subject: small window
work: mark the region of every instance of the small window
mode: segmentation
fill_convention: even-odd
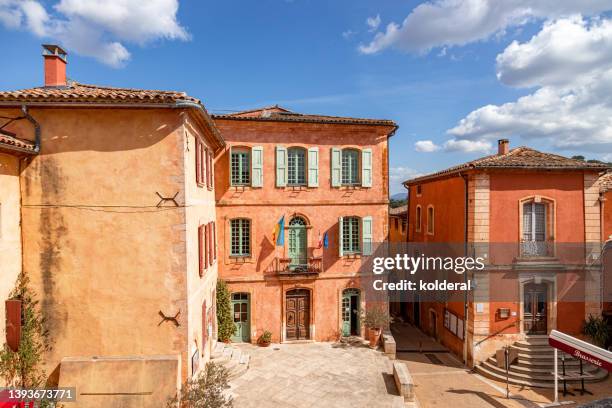
[[[434,210],[433,206],[429,206],[427,209],[427,233],[429,234],[433,234],[434,232]]]
[[[415,219],[416,226],[416,230],[417,232],[421,232],[422,222],[422,209],[420,205],[417,205],[416,210],[416,221]]]
[[[357,217],[345,217],[343,221],[343,232],[342,230],[343,238],[343,253],[348,254],[354,254],[360,252],[360,219]]]
[[[250,256],[250,232],[251,224],[249,219],[234,219],[230,221],[230,232],[231,248],[230,255],[232,256],[241,257]]]
[[[250,179],[251,176],[250,171],[250,151],[243,149],[231,149],[231,185],[234,186],[250,185],[251,180]]]
[[[291,186],[297,186],[306,185],[306,158],[305,149],[301,148],[288,148],[287,158],[288,172],[287,184]]]
[[[201,142],[197,136],[195,139],[195,144],[196,162],[195,166],[196,174],[196,181],[199,186],[204,186],[207,175],[208,174],[206,170],[207,164],[207,150]]]
[[[417,196],[421,196],[422,194],[422,184],[421,186],[420,184],[416,186],[416,192]]]
[[[360,166],[359,161],[359,151],[352,149],[346,149],[342,151],[342,185],[355,185],[359,184],[360,180],[359,175]]]

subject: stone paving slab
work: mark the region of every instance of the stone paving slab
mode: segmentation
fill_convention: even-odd
[[[329,408],[364,407],[392,407],[394,400],[400,398],[394,385],[388,358],[381,352],[372,350],[361,344],[350,345],[339,343],[309,343],[305,344],[273,344],[269,347],[264,348],[248,344],[237,344],[236,346],[251,355],[250,367],[245,374],[230,382],[235,408],[265,407],[270,408],[292,407],[299,408],[322,407]]]

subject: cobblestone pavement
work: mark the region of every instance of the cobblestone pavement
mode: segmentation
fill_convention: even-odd
[[[314,407],[337,408],[360,407],[399,407],[403,405],[393,382],[391,363],[382,353],[370,349],[362,344],[322,343],[309,343],[305,344],[274,344],[266,348],[245,344],[235,345],[251,356],[250,367],[245,374],[231,381],[235,408],[287,408],[291,407],[300,408]]]

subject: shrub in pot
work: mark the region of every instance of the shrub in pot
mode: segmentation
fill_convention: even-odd
[[[258,338],[258,344],[263,347],[266,347],[270,345],[272,337],[272,333],[270,332],[271,331],[265,330],[262,335]]]
[[[376,348],[381,337],[382,329],[388,327],[391,319],[387,310],[381,306],[375,306],[368,308],[362,316],[362,322],[368,329],[370,347]]]

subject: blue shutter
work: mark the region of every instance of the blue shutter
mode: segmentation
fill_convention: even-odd
[[[362,218],[362,255],[372,255],[373,251],[373,220],[371,216],[367,216]]]
[[[252,158],[251,163],[251,187],[263,187],[263,146],[254,146],[251,150],[251,154]]]
[[[342,169],[341,165],[342,159],[342,153],[340,148],[334,147],[331,150],[331,187],[340,187],[341,183],[341,177]]]
[[[312,147],[308,149],[308,187],[319,187],[319,172],[318,167],[319,163],[318,155],[319,151],[318,147]]]
[[[363,187],[372,187],[372,149],[368,148],[362,150],[362,158],[361,162],[362,172],[361,183]]]
[[[276,146],[276,187],[285,187],[287,183],[287,151],[286,147],[282,146]]]

